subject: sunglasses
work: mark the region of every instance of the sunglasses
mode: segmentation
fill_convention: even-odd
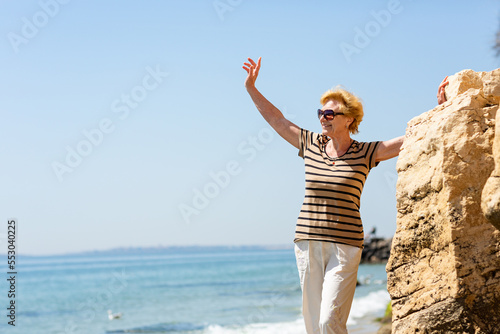
[[[318,116],[319,120],[323,115],[326,120],[333,120],[335,116],[340,115],[345,115],[342,113],[332,111],[334,110],[327,109],[329,110],[324,110],[318,109]]]

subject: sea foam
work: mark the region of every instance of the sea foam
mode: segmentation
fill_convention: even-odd
[[[212,325],[208,327],[204,333],[209,334],[274,334],[278,333],[297,334],[305,334],[305,329],[303,319],[299,319],[291,322],[267,323],[257,323],[249,324],[244,326],[232,327],[223,327],[216,325]]]
[[[304,319],[298,319],[294,321],[274,323],[254,323],[242,326],[235,326],[225,327],[217,325],[210,325],[202,332],[205,334],[274,334],[278,333],[297,334],[305,334]],[[354,299],[348,321],[347,323],[348,327],[356,327],[359,320],[367,317],[372,318],[383,313],[390,299],[388,292],[384,290],[379,290],[370,293],[366,296]]]
[[[379,290],[372,292],[365,296],[364,297],[356,298],[353,301],[347,325],[357,324],[357,319],[363,318],[368,316],[372,316],[383,315],[383,312],[386,308],[390,300],[390,294],[385,290]]]

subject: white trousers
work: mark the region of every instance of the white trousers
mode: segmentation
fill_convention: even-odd
[[[362,249],[354,246],[311,240],[300,240],[295,243],[295,250],[297,265],[300,277],[303,299],[303,313],[307,334],[330,334],[347,333],[346,324],[354,295],[357,279],[357,273],[362,251]]]

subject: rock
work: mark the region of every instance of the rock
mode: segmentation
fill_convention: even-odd
[[[383,324],[379,329],[377,332],[377,334],[391,334],[392,332],[392,327],[390,323],[388,324]]]
[[[390,251],[392,242],[392,238],[387,239],[374,237],[365,240],[361,258],[361,263],[384,263],[388,261],[390,255]]]
[[[445,92],[447,97],[453,98],[465,93],[469,90],[474,90],[478,89],[482,91],[482,96],[488,100],[492,101],[493,105],[498,105],[500,98],[500,69],[490,72],[483,72],[477,73],[471,70],[467,70],[457,73],[449,85],[445,87]],[[497,113],[496,120],[496,127],[495,131],[496,135],[493,144],[493,155],[495,163],[495,167],[487,181],[483,189],[481,207],[484,214],[489,221],[498,229],[500,229],[500,113]]]
[[[490,72],[477,72],[466,70],[448,78],[450,83],[446,88],[447,102],[411,120],[408,124],[405,140],[397,164],[398,175],[397,190],[397,229],[392,244],[391,254],[387,265],[388,289],[392,300],[393,322],[392,327],[393,333],[445,333],[449,332],[472,333],[500,333],[500,232],[486,218],[481,207],[481,194],[491,203],[499,192],[498,177],[490,182],[488,177],[495,169],[492,146],[495,135],[495,121],[500,99],[500,69]],[[493,212],[497,207],[487,204]],[[483,193],[487,179],[489,185]]]
[[[497,112],[495,130],[495,136],[493,144],[493,156],[495,164],[495,168],[488,179],[483,189],[481,206],[483,212],[486,217],[496,228],[500,230],[500,112]],[[498,92],[500,85],[495,86],[492,84],[496,81],[492,79],[488,82],[487,91],[488,92],[495,96],[499,96],[500,92]],[[499,80],[497,76],[496,80],[497,84]]]

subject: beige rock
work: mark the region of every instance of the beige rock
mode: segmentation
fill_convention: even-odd
[[[448,78],[450,83],[446,88],[447,102],[411,120],[408,124],[405,141],[397,163],[398,174],[397,193],[397,230],[393,240],[391,254],[387,267],[388,289],[392,299],[393,319],[393,333],[500,333],[500,237],[500,233],[485,217],[481,208],[481,197],[485,183],[494,169],[492,145],[495,134],[495,119],[500,99],[500,69],[490,72],[477,72],[466,70]],[[489,186],[487,195],[498,194],[498,177]]]
[[[482,96],[492,104],[499,105],[500,95],[500,68],[491,72],[481,72],[477,73],[471,70],[465,70],[456,74],[445,89],[446,95],[450,100],[460,95],[465,93],[469,90],[479,89]],[[498,229],[500,229],[500,114],[498,112],[496,122],[496,136],[493,145],[493,155],[495,162],[495,168],[491,174],[484,187],[482,194],[482,210],[487,219]]]
[[[493,155],[495,163],[495,168],[488,179],[484,187],[482,194],[482,210],[486,217],[496,228],[500,230],[500,113],[497,112],[495,130],[495,137],[493,145]],[[496,76],[492,75],[487,76],[484,86],[484,91],[491,96],[500,96],[500,76],[497,70]]]

